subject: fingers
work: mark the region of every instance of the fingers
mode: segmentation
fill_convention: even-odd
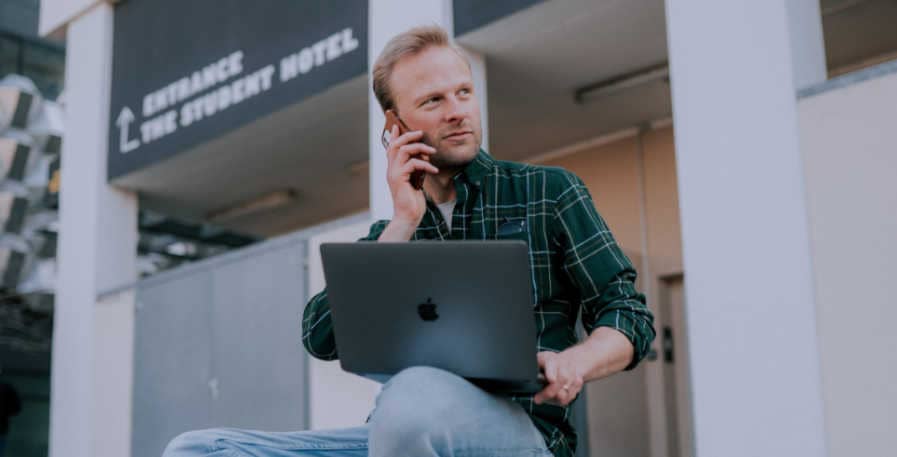
[[[438,174],[438,169],[428,162],[420,159],[411,159],[399,169],[400,175],[406,178],[416,171],[422,171],[434,174]]]
[[[536,404],[549,403],[557,404],[561,406],[567,406],[573,401],[581,390],[583,384],[572,382],[568,383],[560,382],[556,382],[548,385],[541,391],[535,395],[533,399]]]
[[[540,368],[544,370],[545,363],[555,354],[552,352],[546,351],[542,351],[537,353],[537,362]]]
[[[546,387],[533,398],[537,405],[554,398],[561,386],[557,384],[557,366],[554,352],[541,352],[537,354],[537,360],[548,383]]]
[[[419,142],[423,137],[423,131],[412,131],[399,135],[398,127],[394,125],[390,133],[390,141],[387,150],[387,156],[392,160],[402,146]]]
[[[399,136],[398,126],[393,126],[390,132],[391,141],[387,150],[388,160],[388,175],[395,184],[402,182],[410,182],[409,177],[415,170],[438,175],[438,169],[430,165],[423,165],[419,162],[429,163],[429,155],[436,153],[436,149],[420,141],[423,136],[423,131],[409,132]]]
[[[542,367],[544,373],[547,380],[551,383],[557,382],[558,368],[556,359],[552,352],[551,356],[546,356],[545,361]]]
[[[535,404],[539,405],[545,402],[550,398],[548,392],[548,388],[552,385],[550,384],[541,391],[534,395],[533,400]]]
[[[563,406],[567,405],[573,401],[581,388],[582,383],[577,378],[571,366],[560,367],[557,384],[561,386],[555,398],[557,402]]]
[[[562,384],[557,382],[552,382],[547,386],[538,394],[539,398],[538,399],[534,398],[534,401],[538,404],[548,402],[559,403],[559,399],[558,397],[562,387]]]
[[[537,355],[537,359],[544,372],[549,384],[541,391],[534,396],[534,402],[538,404],[549,402],[558,404],[565,407],[574,400],[582,388],[584,379],[576,373],[576,367],[557,354],[549,352],[542,352]]]
[[[391,160],[400,165],[402,165],[413,157],[429,161],[429,156],[436,152],[435,148],[432,147],[423,143],[418,142],[404,145],[399,148]]]

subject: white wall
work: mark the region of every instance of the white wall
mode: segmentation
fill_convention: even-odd
[[[76,18],[82,15],[92,7],[98,4],[110,2],[103,0],[40,0],[40,7],[39,32],[41,36],[59,32],[61,28],[65,27]]]
[[[893,331],[897,317],[897,133],[897,72],[893,74],[804,99],[799,104],[799,120],[806,179],[823,384],[829,455],[833,457],[864,455],[894,455],[897,444],[897,354],[897,334]]]

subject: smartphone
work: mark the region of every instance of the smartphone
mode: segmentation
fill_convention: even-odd
[[[385,148],[389,148],[389,142],[393,126],[398,126],[398,134],[401,135],[410,131],[406,124],[397,116],[393,110],[386,110],[385,114],[386,120],[384,128],[381,134],[381,142]],[[412,173],[410,180],[413,187],[418,190],[422,189],[425,176],[425,172],[420,170]],[[420,156],[425,160],[427,160],[425,156]]]

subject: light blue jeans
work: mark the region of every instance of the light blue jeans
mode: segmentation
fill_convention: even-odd
[[[368,422],[360,427],[320,431],[268,432],[222,428],[188,432],[180,435],[169,443],[162,457],[318,457],[445,456],[468,457],[481,456],[550,457],[545,441],[521,406],[505,398],[487,393],[464,379],[448,372],[431,367],[413,367],[396,374],[383,387]]]

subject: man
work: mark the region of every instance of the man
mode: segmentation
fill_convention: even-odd
[[[384,385],[366,425],[342,430],[271,433],[230,430],[216,430],[184,434],[169,445],[167,456],[206,455],[297,456],[327,455],[376,456],[573,456],[577,439],[570,422],[570,405],[586,383],[635,366],[646,353],[654,335],[651,315],[633,284],[636,274],[595,209],[585,186],[578,177],[562,169],[496,161],[480,148],[482,133],[480,113],[468,61],[439,27],[421,27],[396,36],[386,46],[373,68],[373,89],[383,110],[393,110],[412,131],[400,135],[396,127],[389,135],[387,180],[394,204],[393,220],[376,222],[363,240],[396,242],[453,239],[498,239],[498,227],[505,222],[522,222],[525,230],[508,235],[529,242],[538,337],[538,362],[549,384],[534,396],[508,397],[487,393],[458,376],[435,368],[413,367],[396,374]],[[303,343],[312,356],[329,361],[338,358],[326,290],[310,299],[303,316]],[[580,312],[589,337],[578,345],[574,325]],[[420,170],[427,174],[421,191],[411,185],[411,174]]]

